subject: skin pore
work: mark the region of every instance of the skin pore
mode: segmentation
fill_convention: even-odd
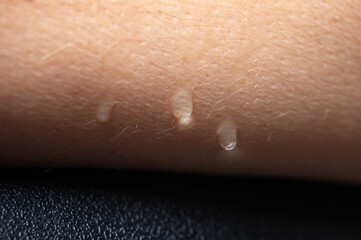
[[[351,181],[361,181],[361,33],[361,2],[357,0],[298,0],[294,1],[280,0],[239,1],[234,0],[194,1],[156,0],[113,1],[87,0],[72,1],[24,0],[15,1],[5,0],[0,2],[0,165],[5,166],[78,166],[123,168],[247,175],[312,178]],[[218,141],[226,142],[235,135],[237,143],[233,150],[227,152]],[[190,112],[186,121],[178,121]]]

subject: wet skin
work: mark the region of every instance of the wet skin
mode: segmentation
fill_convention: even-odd
[[[361,181],[361,33],[361,2],[357,0],[249,1],[145,1],[49,1],[45,0],[19,1],[0,1],[0,165],[5,166],[76,166],[128,168],[227,174],[313,178],[352,181]],[[236,141],[236,147],[229,152],[222,148],[222,140],[230,137]],[[182,90],[190,92],[191,96],[174,104],[174,96]],[[225,135],[219,129],[230,119],[235,128],[228,128]],[[184,123],[181,116],[189,114],[190,98],[192,106],[190,116]]]

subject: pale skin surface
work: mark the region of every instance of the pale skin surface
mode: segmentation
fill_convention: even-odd
[[[18,1],[2,0],[0,7],[0,166],[79,166],[128,168],[225,174],[310,178],[361,182],[361,0],[298,0],[294,1],[278,0],[241,1],[225,0],[176,1],[170,0],[145,1],[49,0]],[[190,123],[182,126],[172,114],[170,100],[177,89],[190,89],[193,95],[193,111]],[[235,150],[227,152],[220,147],[216,136],[219,125],[226,119],[232,119],[237,129],[237,145]],[[96,115],[105,111],[111,108],[109,120],[96,119]]]

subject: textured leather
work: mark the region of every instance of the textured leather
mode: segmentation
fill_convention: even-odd
[[[192,176],[172,174],[129,172],[102,170],[58,169],[45,172],[41,170],[5,170],[0,170],[0,239],[113,239],[136,240],[156,239],[177,240],[207,240],[290,239],[294,240],[301,239],[361,239],[361,198],[357,195],[361,191],[358,187],[342,186],[263,179],[263,180],[218,177]]]

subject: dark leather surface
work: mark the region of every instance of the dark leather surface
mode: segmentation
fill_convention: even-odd
[[[196,176],[169,174],[130,172],[103,170],[78,170],[60,169],[47,171],[41,170],[5,170],[0,170],[0,239],[124,239],[129,240],[164,239],[168,240],[277,239],[343,239],[361,239],[361,199],[358,195],[361,191],[359,187],[343,186],[263,179],[263,180],[235,178]]]

